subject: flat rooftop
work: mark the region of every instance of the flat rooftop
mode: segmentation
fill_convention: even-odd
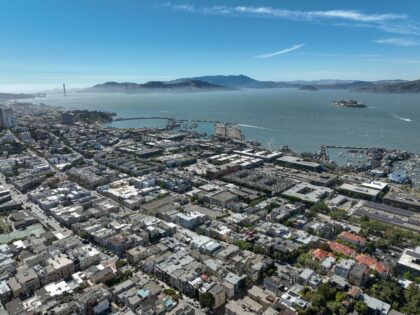
[[[361,186],[348,183],[344,183],[338,188],[341,190],[347,191],[352,193],[365,195],[368,196],[375,198],[380,194],[380,191],[379,190]]]
[[[298,184],[282,193],[284,194],[282,195],[297,198],[303,201],[314,203],[318,202],[325,197],[333,192],[333,190],[329,188],[325,187],[316,186],[308,183],[303,182]]]
[[[420,247],[418,247],[413,250],[414,249],[405,249],[403,253],[398,261],[398,264],[418,271],[419,273],[420,271]]]
[[[293,156],[285,156],[277,159],[277,161],[282,162],[291,163],[299,165],[306,166],[313,168],[321,167],[319,163],[317,163],[305,160],[299,157]]]

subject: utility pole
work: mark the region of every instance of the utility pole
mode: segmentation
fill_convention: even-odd
[[[63,84],[63,93],[65,97],[66,95],[66,88],[64,82]]]

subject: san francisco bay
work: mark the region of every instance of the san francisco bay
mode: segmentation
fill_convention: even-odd
[[[416,153],[420,153],[420,97],[415,94],[396,94],[356,93],[340,90],[303,91],[295,89],[283,89],[250,89],[224,92],[124,94],[118,93],[70,93],[66,96],[53,94],[35,100],[49,105],[62,106],[69,110],[73,108],[116,112],[117,117],[150,117],[154,116],[193,120],[214,120],[239,124],[246,138],[256,140],[268,148],[275,149],[285,144],[299,152],[317,152],[322,144],[333,145],[394,148],[406,150]],[[121,128],[138,127],[157,127],[164,126],[164,122],[157,120],[130,120],[114,122],[110,126]],[[343,98],[353,98],[366,104],[368,108],[339,108],[331,106],[331,101]],[[211,134],[213,130],[211,124],[201,124],[200,130]]]

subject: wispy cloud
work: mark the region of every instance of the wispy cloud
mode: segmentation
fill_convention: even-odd
[[[273,18],[298,21],[331,21],[336,25],[349,23],[344,26],[372,27],[389,33],[406,34],[420,34],[420,29],[417,25],[410,22],[408,16],[404,14],[398,14],[392,13],[380,14],[374,13],[370,14],[361,12],[356,10],[318,10],[308,11],[292,10],[269,7],[261,6],[227,6],[223,5],[219,6],[199,6],[192,4],[177,4],[167,3],[165,6],[172,9],[195,13],[231,16],[245,16],[254,17]]]
[[[403,46],[407,47],[412,46],[416,46],[420,45],[420,41],[418,40],[407,38],[388,38],[384,39],[378,39],[373,41],[379,44],[393,45],[396,46]]]
[[[311,56],[321,57],[325,57],[350,58],[356,58],[369,59],[381,57],[383,56],[379,54],[368,54],[364,53],[356,54],[344,54],[340,53],[320,52],[300,52],[300,54]]]
[[[367,14],[352,10],[337,10],[315,11],[304,11],[281,9],[269,7],[239,6],[230,7],[228,6],[210,6],[206,7],[196,6],[192,4],[175,4],[167,3],[166,6],[174,9],[192,12],[196,12],[212,14],[238,15],[245,14],[262,16],[283,18],[299,20],[330,19],[338,19],[362,22],[374,22],[405,19],[408,17],[402,14]]]
[[[270,53],[263,54],[255,56],[255,58],[266,59],[274,57],[280,55],[286,54],[293,51],[297,50],[305,46],[305,44],[299,44],[295,45],[292,45],[294,46],[282,50]]]
[[[239,6],[231,8],[232,13],[233,12],[254,14],[257,15],[262,15],[292,19],[301,20],[328,19],[338,19],[362,22],[375,22],[393,20],[404,19],[408,17],[406,15],[392,14],[365,14],[352,10],[339,10],[317,11],[302,11],[278,9],[269,7],[254,7]]]

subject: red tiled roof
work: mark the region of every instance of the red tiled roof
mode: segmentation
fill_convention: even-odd
[[[356,298],[360,295],[361,291],[359,287],[355,286],[352,286],[350,290],[346,293],[349,295],[355,298]]]
[[[360,236],[353,234],[349,232],[343,231],[339,236],[340,239],[347,240],[347,241],[357,243],[361,245],[365,245],[366,241],[366,239]]]
[[[319,248],[316,249],[312,251],[313,258],[318,260],[321,261],[327,257],[329,253],[328,251],[323,250]]]
[[[361,264],[365,265],[371,269],[375,270],[380,273],[382,273],[387,272],[387,268],[375,258],[373,257],[362,254],[359,254],[356,258],[357,261]]]
[[[329,241],[328,244],[331,250],[348,256],[354,256],[356,255],[356,251],[349,247],[338,243]]]

